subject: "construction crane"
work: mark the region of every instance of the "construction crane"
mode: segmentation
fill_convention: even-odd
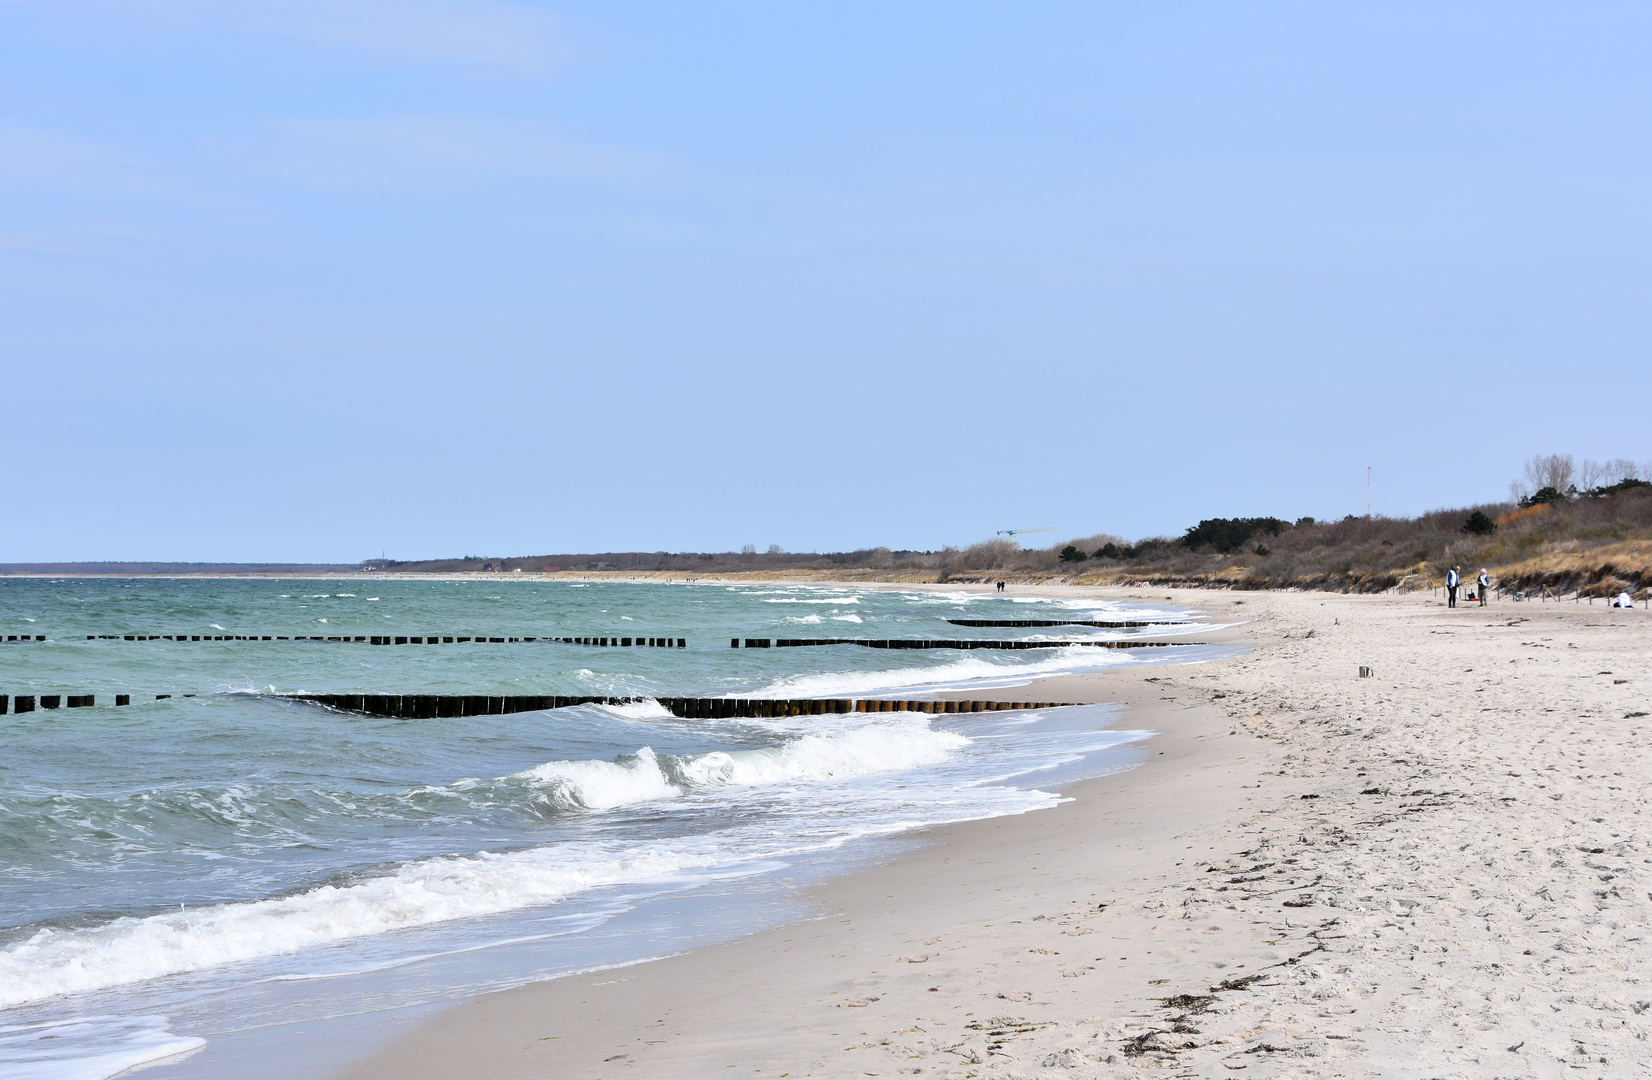
[[[1013,537],[1022,534],[1050,531],[1054,531],[1056,527],[1039,527],[1037,528],[1009,529],[996,531],[996,535],[1003,536],[1007,535]]]

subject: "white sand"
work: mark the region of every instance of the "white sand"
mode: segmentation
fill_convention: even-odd
[[[1052,681],[1000,697],[1130,702],[1123,725],[1158,729],[1143,768],[1073,787],[1074,802],[1025,816],[930,830],[920,851],[813,891],[821,917],[655,963],[491,994],[438,1015],[343,1075],[359,1078],[817,1076],[1625,1077],[1652,1074],[1652,846],[1646,823],[1652,618],[1599,605],[1509,603],[1450,611],[1431,598],[1173,592],[1177,599],[1253,620],[1237,634],[1255,644],[1241,659]]]

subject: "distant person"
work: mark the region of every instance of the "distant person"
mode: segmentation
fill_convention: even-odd
[[[1618,597],[1612,602],[1612,607],[1623,608],[1633,608],[1633,598],[1629,592],[1625,591],[1620,593]]]
[[[1454,566],[1447,572],[1446,587],[1449,608],[1456,608],[1459,586],[1459,566]]]
[[[1486,606],[1487,600],[1487,593],[1490,587],[1489,578],[1486,568],[1482,568],[1477,579],[1477,587],[1479,603],[1482,607]]]

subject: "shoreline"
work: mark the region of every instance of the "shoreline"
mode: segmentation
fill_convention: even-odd
[[[830,1059],[853,1034],[887,1028],[942,1009],[986,1016],[1024,1009],[996,994],[1073,992],[1049,957],[1028,951],[1047,942],[1037,890],[1028,887],[1046,850],[1055,858],[1070,857],[1071,834],[1094,826],[1094,805],[1105,802],[1104,820],[1119,827],[1119,854],[1136,857],[1164,831],[1189,825],[1197,818],[1195,792],[1166,778],[1172,770],[1207,769],[1227,755],[1204,744],[1226,729],[1224,720],[1186,714],[1155,701],[1156,684],[1098,686],[1095,674],[1036,680],[1019,693],[1064,693],[1064,701],[1123,704],[1116,727],[1154,730],[1134,768],[1073,784],[1058,807],[1011,816],[942,825],[899,835],[915,848],[884,863],[838,875],[806,890],[803,900],[816,915],[745,937],[620,969],[574,975],[471,999],[417,1022],[412,1031],[335,1074],[341,1078],[472,1076],[613,1076],[621,1064],[643,1075],[706,1075],[741,1074],[837,1075]],[[954,948],[1001,953],[1020,969],[983,988],[957,978],[939,961]],[[1017,891],[1017,914],[993,921],[1001,890]],[[936,695],[1010,700],[1017,689],[991,689]],[[731,1013],[761,1003],[763,1024],[731,1023]],[[952,864],[957,849],[969,849],[968,868],[958,874]],[[1231,798],[1236,793],[1200,783],[1206,797]]]
[[[1644,613],[1538,604],[1449,609],[1424,597],[1244,593],[1246,654],[1224,660],[1059,678],[1126,705],[1122,725],[1156,730],[1141,767],[1073,785],[1058,808],[907,833],[916,850],[808,890],[817,917],[620,971],[577,975],[480,997],[435,1014],[335,1075],[346,1078],[674,1075],[825,1076],[898,1073],[963,1078],[974,1076],[1312,1075],[1611,1075],[1652,1066],[1645,941],[1652,842],[1638,818],[1652,768],[1639,741],[1649,698],[1637,681],[1652,628]],[[1173,601],[1211,610],[1234,605],[1234,592],[1174,590]],[[1549,740],[1560,722],[1568,728],[1563,775]],[[1107,599],[1147,599],[1116,589],[1083,591]]]
[[[1159,685],[1202,664],[1152,664],[1126,674],[1116,669],[1036,679],[1020,686],[936,692],[937,699],[1018,700],[1027,697],[1122,706],[1112,728],[1153,730],[1137,766],[1065,787],[1060,806],[1024,814],[940,825],[898,835],[914,848],[890,861],[838,875],[807,889],[801,899],[818,915],[727,942],[624,968],[578,974],[481,996],[415,1022],[411,1030],[333,1075],[354,1080],[452,1076],[542,1077],[552,1060],[557,1077],[613,1076],[619,1064],[652,1076],[728,1074],[730,1053],[759,1063],[735,1074],[810,1073],[793,1059],[821,1015],[832,1022],[813,1034],[835,1044],[850,1021],[857,1031],[894,1022],[895,1013],[958,1007],[965,996],[973,1016],[1014,1010],[998,991],[928,990],[942,970],[938,951],[949,937],[978,936],[983,906],[1025,876],[1028,844],[1070,846],[1072,832],[1089,830],[1097,804],[1137,859],[1149,839],[1173,823],[1190,826],[1206,798],[1233,798],[1235,785],[1210,786],[1205,773],[1230,755],[1208,743],[1229,730],[1225,717],[1159,702]],[[1009,996],[1056,977],[1056,991],[1075,987],[1029,943],[1047,938],[1029,907],[1015,925],[1001,919],[997,935],[970,945],[1007,952],[1028,977],[1002,980]],[[751,1003],[805,997],[773,1040],[747,1032],[716,1033],[729,1020],[727,1000],[682,1004],[704,996],[710,983]],[[860,936],[855,953],[882,975],[846,977],[820,957],[840,947],[845,917]],[[953,848],[997,851],[992,868],[983,868],[979,854],[970,855],[971,870],[952,880]],[[922,897],[944,879],[946,898],[880,911],[884,894]],[[904,924],[913,912],[923,912],[925,938],[943,939],[928,948]],[[499,1053],[499,1043],[532,1029],[519,1055]],[[1215,646],[1242,642],[1242,629],[1230,628],[1211,634]],[[808,986],[798,986],[798,958],[808,957]],[[824,1064],[834,1050],[822,1043],[808,1050]],[[879,964],[871,957],[899,951],[908,959]],[[656,1042],[662,1018],[672,1035],[664,1045]],[[552,1032],[540,1017],[561,1017]],[[636,1051],[639,1038],[654,1053]]]

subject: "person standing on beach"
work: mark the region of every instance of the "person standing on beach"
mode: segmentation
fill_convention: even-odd
[[[1477,578],[1477,587],[1479,603],[1482,607],[1486,606],[1487,601],[1486,596],[1490,586],[1488,573],[1483,567]]]
[[[1459,566],[1453,566],[1448,572],[1446,583],[1446,588],[1448,600],[1448,607],[1452,608],[1456,607],[1459,585]]]

